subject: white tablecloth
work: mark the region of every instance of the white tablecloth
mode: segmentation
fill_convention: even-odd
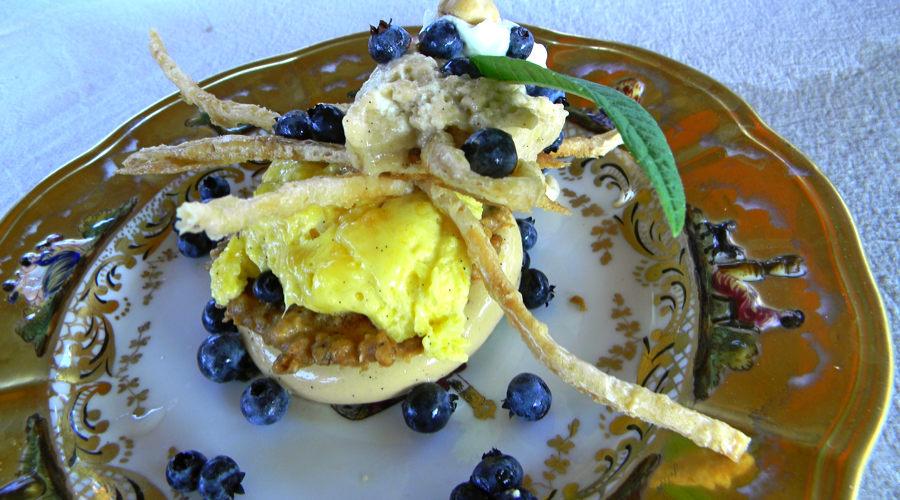
[[[874,0],[723,2],[714,5],[686,0],[524,1],[496,0],[501,13],[510,20],[643,47],[669,56],[714,77],[744,98],[769,125],[811,158],[837,187],[858,224],[861,239],[888,311],[896,346],[900,329],[900,249],[900,197],[897,192],[900,157],[900,14],[895,2]],[[4,212],[50,172],[85,151],[134,114],[174,91],[146,52],[148,28],[158,28],[175,58],[187,73],[199,80],[234,66],[368,28],[384,17],[406,26],[422,23],[421,11],[436,5],[405,0],[358,1],[342,0],[286,1],[186,0],[123,1],[119,0],[3,0],[0,4],[0,149],[4,162],[0,172],[0,214]],[[860,498],[895,498],[900,486],[900,413],[895,396],[889,420],[862,480]]]

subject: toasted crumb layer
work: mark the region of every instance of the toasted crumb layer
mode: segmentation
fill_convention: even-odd
[[[253,294],[251,283],[243,293],[228,304],[226,314],[236,325],[245,327],[259,334],[266,344],[277,348],[281,353],[272,367],[275,374],[293,374],[303,367],[336,365],[344,367],[364,367],[373,362],[385,367],[393,365],[398,359],[405,361],[423,352],[421,337],[414,337],[399,343],[388,337],[384,331],[377,329],[367,317],[354,313],[335,315],[319,314],[302,307],[291,307],[286,311],[281,307],[259,301]]]

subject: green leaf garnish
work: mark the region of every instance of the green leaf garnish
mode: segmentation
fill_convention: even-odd
[[[673,232],[677,236],[683,228],[686,210],[684,190],[673,155],[664,135],[655,120],[641,105],[614,89],[589,81],[560,74],[527,61],[501,56],[491,56],[477,55],[470,58],[484,77],[516,83],[549,87],[586,98],[604,110],[619,132],[625,145],[644,171],[651,183],[656,189],[666,217]]]

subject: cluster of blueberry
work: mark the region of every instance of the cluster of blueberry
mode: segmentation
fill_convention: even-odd
[[[234,498],[234,494],[244,494],[241,483],[245,475],[234,460],[226,456],[218,456],[208,460],[202,453],[193,450],[179,453],[169,461],[166,470],[166,478],[169,485],[178,492],[186,493],[198,490],[204,500],[229,500]]]
[[[217,307],[214,300],[210,300],[204,308],[202,318],[203,326],[212,334],[201,343],[197,356],[198,365],[202,374],[211,381],[221,383],[233,380],[246,381],[254,377],[258,370],[247,352],[233,323],[224,321],[224,310]],[[270,425],[280,420],[287,411],[290,403],[290,393],[272,378],[261,378],[253,381],[243,392],[239,403],[242,413],[248,421],[256,425]],[[269,286],[258,286],[261,280],[257,279],[254,285],[254,291],[261,288],[263,296],[270,298],[274,293],[281,300],[281,285],[272,274],[276,286],[272,285],[272,280],[268,280]]]
[[[445,428],[457,405],[458,396],[450,393],[438,383],[429,382],[418,385],[409,392],[401,404],[402,415],[408,427],[420,433],[433,433]],[[501,406],[512,414],[526,421],[536,421],[542,419],[549,411],[552,401],[552,395],[546,383],[539,376],[529,373],[522,373],[513,378],[508,387],[506,398]]]
[[[482,175],[495,178],[507,177],[516,167],[517,157],[514,144],[510,135],[499,129],[488,128],[477,131],[461,146],[473,171]],[[479,70],[467,57],[461,56],[464,44],[455,25],[447,19],[440,19],[427,27],[421,34],[418,49],[423,54],[434,58],[448,60],[441,68],[442,74],[460,76],[467,75],[474,79],[482,76]],[[404,28],[387,23],[381,20],[378,27],[372,26],[369,47],[370,54],[377,63],[384,64],[405,54],[411,41],[410,35]],[[528,59],[534,47],[534,37],[527,28],[516,26],[510,30],[509,48],[505,56],[517,59]],[[568,105],[563,91],[528,85],[525,90],[531,97],[547,97],[551,102]],[[544,149],[545,153],[557,152],[564,138],[562,130],[554,143]]]
[[[555,296],[554,290],[555,286],[549,284],[547,276],[541,271],[531,267],[531,260],[528,251],[534,247],[537,241],[537,232],[534,226],[534,219],[530,217],[523,219],[516,219],[520,232],[523,248],[523,256],[522,271],[519,289],[524,305],[529,309],[535,309],[542,306],[546,306]]]
[[[522,466],[514,457],[504,454],[495,448],[482,456],[482,460],[475,468],[469,480],[456,486],[450,494],[450,500],[537,500],[536,496],[529,490],[522,487],[524,472]]]
[[[335,106],[328,104],[318,104],[314,107],[306,110],[293,110],[276,119],[276,123],[273,129],[276,135],[301,140],[310,139],[321,142],[344,144],[346,140],[342,122],[344,115],[343,111]]]
[[[208,237],[204,231],[197,233],[187,233],[179,234],[177,242],[177,246],[180,252],[187,257],[192,258],[199,258],[208,255],[212,249],[216,247],[217,242],[213,241]],[[226,179],[213,175],[205,175],[200,182],[198,188],[201,197],[201,201],[206,202],[212,199],[224,197],[230,195],[231,189],[229,184]]]

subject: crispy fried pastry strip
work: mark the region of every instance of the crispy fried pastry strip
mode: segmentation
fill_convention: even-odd
[[[186,142],[173,146],[159,146],[142,149],[130,155],[123,163],[123,168],[116,173],[134,175],[169,173],[176,173],[250,161],[283,160],[308,161],[319,161],[340,164],[348,164],[349,160],[343,145],[339,145],[297,140],[273,135],[260,136],[227,135]]]
[[[442,132],[434,136],[427,144],[422,152],[422,158],[427,166],[428,171],[442,183],[450,186],[455,190],[491,204],[507,206],[511,209],[526,212],[541,204],[541,199],[546,196],[542,177],[531,175],[530,169],[519,167],[523,174],[497,179],[483,176],[472,172],[463,152],[455,146],[450,135]],[[537,169],[539,175],[541,170]]]
[[[556,159],[549,155],[551,154],[540,152],[537,157],[537,162],[541,169],[551,168],[552,169],[558,169],[566,167],[570,165],[569,162]]]
[[[415,185],[411,182],[358,174],[338,177],[316,177],[302,181],[285,183],[278,190],[245,199],[228,196],[212,200],[206,203],[192,202],[182,204],[177,211],[176,229],[182,232],[196,232],[205,231],[211,239],[217,240],[267,218],[278,217],[288,217],[312,205],[349,207],[361,200],[405,195],[413,191]]]
[[[152,29],[149,34],[150,40],[149,48],[153,57],[166,76],[179,90],[184,101],[197,106],[204,112],[208,114],[212,123],[225,128],[234,128],[244,124],[254,125],[269,130],[273,128],[275,121],[280,115],[261,106],[219,100],[212,94],[204,90],[189,76],[181,70],[167,52],[163,43],[156,30]]]
[[[555,342],[549,335],[547,326],[535,319],[523,304],[521,296],[502,271],[499,261],[485,234],[484,229],[462,202],[448,191],[432,184],[425,183],[420,185],[429,195],[437,207],[451,218],[460,230],[475,268],[479,271],[490,294],[502,307],[511,325],[519,332],[521,337],[537,360],[567,383],[580,391],[588,394],[597,402],[609,405],[619,411],[653,424],[670,429],[687,437],[700,446],[709,448],[737,461],[747,449],[750,438],[726,424],[686,408],[664,395],[653,392],[643,387],[617,379],[578,358]]]
[[[564,139],[558,151],[548,155],[553,158],[562,157],[597,158],[604,156],[616,147],[623,144],[620,134],[616,129],[602,134],[593,136],[589,138],[576,137]]]

